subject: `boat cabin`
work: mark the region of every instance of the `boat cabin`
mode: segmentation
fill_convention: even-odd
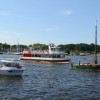
[[[56,46],[53,44],[49,44],[48,49],[49,50],[36,50],[30,51],[32,50],[27,50],[23,51],[23,57],[35,57],[48,58],[65,58],[66,55],[65,52],[60,51],[59,48],[61,47]]]
[[[14,67],[21,68],[21,65],[17,62],[5,60],[1,60],[1,61],[3,64],[3,66],[10,67]]]

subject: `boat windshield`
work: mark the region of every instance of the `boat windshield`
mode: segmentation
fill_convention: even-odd
[[[19,66],[19,63],[12,63],[4,62],[4,65],[8,67],[15,67]]]

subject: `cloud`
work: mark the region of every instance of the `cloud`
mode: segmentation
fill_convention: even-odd
[[[3,43],[7,42],[9,45],[9,43],[13,44],[17,42],[17,38],[18,40],[22,35],[22,33],[18,32],[12,32],[1,30],[0,31],[0,42]]]
[[[12,36],[21,36],[19,35],[23,33],[15,32],[11,32],[5,31],[1,31],[2,34],[9,36],[9,35]]]
[[[1,39],[8,40],[8,41],[11,40],[12,41],[16,38],[21,37],[19,36],[23,33],[15,32],[10,32],[4,31],[0,31],[0,35]]]
[[[21,19],[25,20],[29,20],[29,18],[21,15],[16,15],[7,13],[2,11],[1,13],[0,11],[0,16],[11,16]]]
[[[29,18],[24,16],[18,16],[16,17],[24,20],[29,20]]]
[[[55,31],[57,29],[53,28],[48,28],[47,27],[46,32]]]
[[[9,16],[9,14],[5,12],[0,12],[0,16]]]
[[[59,12],[61,13],[59,14],[66,16],[68,16],[72,14],[72,11],[70,10],[64,10]]]

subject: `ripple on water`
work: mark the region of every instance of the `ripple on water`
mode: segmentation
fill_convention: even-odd
[[[0,99],[3,100],[100,100],[100,73],[98,72],[90,72],[78,70],[75,70],[71,68],[70,64],[57,64],[41,63],[21,62],[24,66],[26,70],[25,71],[22,77],[0,77]],[[77,63],[77,56],[70,56],[71,60]],[[78,58],[79,60],[79,57]],[[82,57],[81,58],[82,60]]]

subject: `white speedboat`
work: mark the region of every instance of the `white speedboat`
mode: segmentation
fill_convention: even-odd
[[[0,75],[9,76],[21,76],[23,72],[23,71],[26,69],[22,67],[18,62],[11,60],[1,60],[2,64],[2,66],[0,68]]]

